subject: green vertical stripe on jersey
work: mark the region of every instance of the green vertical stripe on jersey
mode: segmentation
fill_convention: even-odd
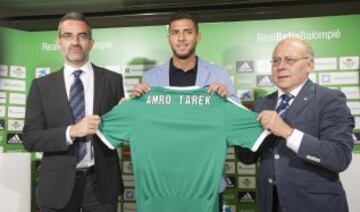
[[[135,181],[137,212],[213,212],[218,211],[218,188],[226,153],[227,146],[234,145],[251,148],[262,131],[260,123],[256,120],[257,114],[240,107],[215,94],[208,94],[207,90],[203,88],[174,90],[169,88],[152,87],[151,91],[139,98],[132,99],[121,105],[116,106],[110,112],[103,116],[103,120],[100,129],[105,139],[114,146],[119,146],[125,140],[129,140],[130,144]]]

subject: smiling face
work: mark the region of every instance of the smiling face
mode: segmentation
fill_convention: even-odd
[[[195,52],[197,44],[200,42],[200,35],[197,31],[195,25],[195,24],[192,20],[188,19],[180,19],[178,20],[172,21],[169,26],[169,33],[168,38],[170,46],[173,52],[173,57],[184,60],[195,56]]]
[[[287,39],[280,42],[275,49],[273,53],[272,75],[274,82],[278,88],[285,92],[289,92],[296,88],[308,79],[308,75],[314,69],[314,64],[313,57],[311,53],[310,47],[300,40],[294,39]]]
[[[56,42],[62,53],[64,57],[66,63],[75,67],[79,68],[87,62],[89,58],[89,53],[93,46],[94,42],[91,37],[91,33],[89,27],[85,22],[77,20],[67,20],[59,24],[59,35],[56,40]]]

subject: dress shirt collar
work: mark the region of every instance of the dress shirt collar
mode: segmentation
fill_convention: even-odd
[[[73,73],[74,71],[78,70],[82,70],[84,75],[89,75],[90,71],[92,71],[92,66],[90,62],[87,62],[87,63],[83,65],[83,66],[79,68],[75,68],[67,64],[64,64],[64,72],[66,77],[70,77]]]

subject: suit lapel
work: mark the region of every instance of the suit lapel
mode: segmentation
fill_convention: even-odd
[[[306,107],[313,98],[315,94],[315,90],[314,83],[313,83],[309,80],[308,80],[300,91],[298,95],[296,97],[294,101],[289,108],[285,117],[286,120],[295,120],[298,116]]]
[[[259,112],[263,111],[264,110],[275,110],[276,108],[277,101],[278,97],[278,93],[277,91],[265,97],[265,101],[260,105]],[[278,142],[277,141],[278,137],[277,137],[272,134],[267,137],[268,141],[264,142],[265,144],[263,145],[268,146],[274,148],[273,150],[274,152]]]
[[[262,110],[261,108],[261,112],[263,110],[275,110],[276,108],[277,98],[278,94],[279,93],[275,92],[266,97],[266,102],[264,104]]]
[[[66,91],[65,85],[64,74],[63,68],[53,75],[53,88],[52,86],[53,92],[57,95],[59,102],[58,100],[58,104],[60,104],[60,108],[64,108],[64,114],[63,115],[68,118],[70,124],[74,122],[70,106]]]
[[[52,89],[54,89],[54,92],[57,96],[59,107],[64,109],[63,110],[64,114],[60,114],[64,116],[69,120],[68,123],[63,123],[66,124],[74,124],[74,120],[73,118],[72,111],[68,98],[66,91],[65,84],[63,67],[62,69],[57,72],[57,73],[53,75],[53,85]],[[69,154],[75,157],[75,145],[70,145],[68,149]]]
[[[105,81],[104,76],[104,71],[98,68],[92,64],[93,69],[94,73],[94,97],[93,110],[93,114],[102,114],[101,111],[102,98],[103,94],[101,93],[105,90],[103,89]]]
[[[208,65],[204,63],[204,62],[199,59],[198,62],[198,66],[196,80],[196,86],[207,86],[210,84],[207,84],[209,78],[210,72]]]

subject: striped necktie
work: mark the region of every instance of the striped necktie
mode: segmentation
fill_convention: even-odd
[[[290,105],[289,103],[292,98],[294,98],[294,96],[293,95],[284,93],[280,97],[280,103],[277,108],[276,110],[280,117],[284,118],[288,109]]]
[[[70,99],[69,99],[73,117],[74,118],[74,122],[76,123],[82,120],[85,116],[85,104],[84,91],[84,87],[80,77],[83,71],[81,70],[77,70],[73,72],[74,77],[74,81],[70,89]],[[86,145],[86,137],[82,137],[84,138],[78,138],[76,142],[77,150],[76,160],[79,162],[84,158],[87,152]]]

